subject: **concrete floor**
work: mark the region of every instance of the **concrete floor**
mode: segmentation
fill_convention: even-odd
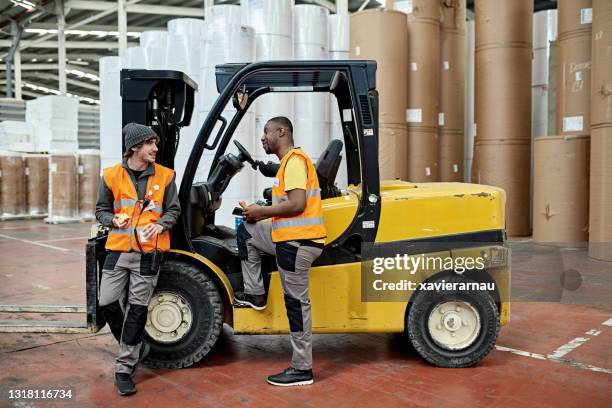
[[[257,407],[340,407],[383,406],[522,407],[527,406],[600,407],[612,405],[612,265],[587,259],[585,248],[562,249],[535,245],[528,240],[513,240],[513,299],[510,324],[502,328],[496,347],[478,366],[466,369],[441,369],[430,366],[413,351],[401,335],[314,335],[315,382],[313,386],[287,389],[267,386],[265,376],[286,368],[290,353],[288,336],[234,336],[227,327],[214,351],[195,367],[178,370],[152,370],[141,366],[136,377],[139,392],[128,398],[118,397],[113,386],[113,361],[117,347],[107,328],[93,335],[23,334],[0,334],[0,406],[37,406],[224,407],[248,406]],[[38,220],[0,222],[0,304],[84,304],[84,243],[89,234],[90,224],[47,225]],[[10,400],[8,391],[18,389],[67,389],[73,389],[73,400]],[[24,317],[0,313],[0,321]]]

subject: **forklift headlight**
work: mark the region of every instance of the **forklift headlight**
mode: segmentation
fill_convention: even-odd
[[[493,267],[502,266],[507,264],[508,254],[508,249],[502,246],[493,246],[484,251],[481,252],[481,256],[485,259],[486,266]]]

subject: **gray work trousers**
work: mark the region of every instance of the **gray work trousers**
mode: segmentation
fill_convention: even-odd
[[[246,237],[243,244],[246,248],[247,257],[241,261],[245,294],[258,295],[266,294],[261,271],[261,252],[276,256],[277,263],[289,322],[292,351],[291,366],[296,369],[305,370],[312,368],[312,331],[311,304],[309,294],[309,274],[311,265],[321,254],[322,248],[315,244],[311,244],[307,241],[292,241],[273,243],[271,235],[272,229],[270,221],[262,221],[255,223],[243,223],[241,228],[245,228],[247,233],[242,235]]]
[[[137,252],[109,252],[103,267],[101,280],[99,304],[103,315],[110,327],[112,333],[119,343],[119,351],[115,368],[116,373],[134,373],[138,362],[143,333],[147,319],[148,305],[156,285],[158,275],[150,276],[148,271],[150,260],[147,256]]]

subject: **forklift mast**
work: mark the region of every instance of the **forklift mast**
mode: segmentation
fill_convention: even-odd
[[[131,122],[151,126],[160,138],[157,162],[168,168],[174,169],[174,160],[180,137],[180,128],[190,125],[194,106],[194,94],[197,89],[197,84],[188,76],[182,72],[166,70],[140,70],[122,69],[120,77],[120,86],[122,101],[122,127]],[[122,152],[126,149],[123,141]]]

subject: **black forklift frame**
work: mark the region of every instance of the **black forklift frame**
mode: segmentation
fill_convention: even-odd
[[[220,94],[200,129],[183,175],[178,197],[183,208],[188,207],[190,192],[198,164],[218,121],[223,122],[222,137],[217,141],[217,134],[210,149],[217,149],[211,170],[228,145],[235,129],[249,106],[257,97],[270,92],[331,92],[337,97],[341,118],[343,109],[352,109],[351,123],[343,127],[347,159],[349,184],[361,184],[362,192],[357,211],[352,223],[340,237],[325,247],[330,250],[341,246],[348,240],[357,237],[360,243],[374,243],[378,227],[381,201],[378,162],[378,94],[376,90],[376,62],[363,60],[324,60],[320,61],[274,61],[249,64],[225,64],[216,67],[217,89]],[[196,253],[192,243],[190,226],[182,210],[178,223],[172,231],[172,247]],[[239,90],[248,95],[247,105],[236,113],[228,125],[221,115],[225,107]],[[345,88],[343,93],[340,87],[343,79]],[[355,143],[354,150],[348,147]]]

